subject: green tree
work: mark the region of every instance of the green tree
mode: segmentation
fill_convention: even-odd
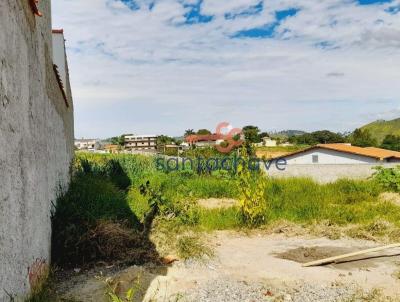
[[[395,151],[400,151],[400,136],[391,135],[387,135],[384,139],[381,145],[381,149],[382,148]]]
[[[123,135],[119,136],[113,137],[109,139],[111,143],[112,144],[116,145],[123,146],[125,142],[125,135]]]
[[[269,137],[269,133],[265,132],[261,132],[259,135],[260,139],[264,138],[265,137]]]
[[[350,142],[355,146],[364,147],[377,146],[377,140],[373,138],[368,130],[356,129],[350,137]]]
[[[198,135],[210,135],[211,133],[212,132],[207,129],[199,129],[197,132]]]
[[[247,126],[243,127],[243,133],[245,137],[246,143],[261,143],[260,130],[257,126],[248,125],[250,126]]]
[[[185,132],[184,136],[186,137],[192,135],[196,134],[194,130],[192,129],[187,129]]]
[[[164,135],[161,135],[157,137],[157,145],[163,145],[175,143],[175,142],[174,138]]]
[[[345,141],[345,139],[341,134],[332,132],[327,130],[321,130],[323,131],[318,131],[311,133],[311,134],[315,141],[322,144],[337,143],[344,143]]]
[[[311,145],[322,144],[339,143],[343,143],[345,142],[345,138],[342,134],[336,133],[326,130],[320,130],[322,131],[317,131],[310,133],[306,133],[301,135],[289,137],[289,141],[292,143],[299,144]]]

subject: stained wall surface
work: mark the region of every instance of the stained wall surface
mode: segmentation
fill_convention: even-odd
[[[28,0],[0,0],[0,7],[0,301],[9,301],[8,294],[21,297],[29,292],[31,284],[43,265],[50,263],[51,217],[52,203],[56,201],[58,195],[67,189],[70,178],[70,167],[73,156],[73,106],[68,76],[64,85],[68,102],[67,106],[53,68],[51,17],[51,7],[50,0],[41,0],[39,7],[44,16],[38,17],[33,14]]]

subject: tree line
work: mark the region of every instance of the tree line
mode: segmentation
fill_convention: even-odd
[[[351,133],[334,133],[330,131],[326,130],[303,134],[303,135],[289,137],[289,142],[296,144],[314,145],[318,144],[341,143],[350,143],[354,146],[365,147],[378,147],[390,150],[396,151],[400,151],[400,136],[391,135],[387,135],[384,139],[382,143],[379,143],[376,138],[372,136],[369,130],[365,129],[357,129]]]
[[[342,143],[350,143],[354,146],[365,147],[378,147],[390,150],[400,151],[400,136],[391,135],[387,135],[381,143],[378,142],[367,129],[357,129],[351,133],[337,133],[326,130],[322,130],[309,133],[305,133],[300,135],[293,135],[285,138],[281,137],[274,137],[279,142],[288,142],[297,145],[307,145],[311,146],[319,144]],[[252,125],[243,127],[243,133],[246,143],[260,143],[264,137],[271,136],[266,132],[261,131],[259,127]],[[159,145],[170,144],[181,144],[182,140],[164,135],[158,137],[157,142]],[[184,137],[195,134],[200,135],[208,135],[213,133],[210,130],[206,129],[199,129],[197,132],[192,129],[187,129],[184,134]],[[115,137],[109,139],[113,144],[122,145],[124,144],[124,135]]]

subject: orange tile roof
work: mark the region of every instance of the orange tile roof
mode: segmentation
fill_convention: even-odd
[[[108,144],[103,147],[106,149],[118,149],[119,147],[119,145],[112,144]]]
[[[222,134],[217,134],[201,135],[193,134],[195,135],[190,135],[185,138],[185,141],[189,143],[201,142],[208,141],[214,141],[220,140],[224,138],[224,135]]]
[[[318,148],[353,154],[374,158],[379,160],[383,160],[389,158],[396,158],[400,159],[400,152],[393,151],[379,148],[371,147],[367,147],[365,148],[353,146],[349,144],[342,144],[338,143],[336,144],[319,144],[315,146],[302,150],[287,154],[284,157],[290,156],[302,153],[306,151],[311,150]]]
[[[368,147],[364,149],[367,149],[376,152],[377,152],[382,155],[383,155],[384,158],[394,157],[396,158],[400,158],[400,152],[384,149],[373,147]]]

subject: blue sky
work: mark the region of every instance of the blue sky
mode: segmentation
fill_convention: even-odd
[[[253,123],[266,131],[288,129],[347,131],[375,119],[400,117],[400,90],[398,84],[400,73],[400,0],[327,0],[323,1],[251,0],[100,0],[93,1],[59,0],[52,3],[54,28],[64,28],[66,40],[75,108],[76,137],[105,137],[126,133],[148,133],[180,135],[188,128],[213,128],[219,121],[228,121],[238,127]]]

